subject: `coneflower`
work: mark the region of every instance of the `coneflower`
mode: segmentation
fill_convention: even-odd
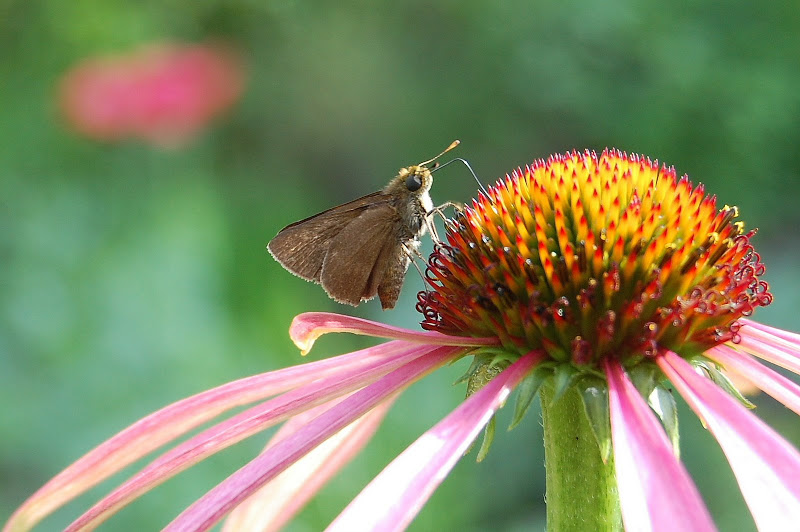
[[[64,75],[59,87],[59,102],[67,125],[80,134],[94,140],[111,143],[134,139],[160,148],[182,147],[192,140],[216,118],[230,108],[240,97],[245,85],[245,73],[241,58],[228,47],[210,43],[152,43],[122,54],[88,57],[74,66]]]
[[[519,389],[513,425],[519,422],[535,396],[540,394],[545,432],[548,527],[563,530],[683,530],[714,530],[714,525],[690,477],[678,459],[674,387],[715,436],[729,460],[759,530],[789,530],[800,521],[800,453],[749,411],[723,372],[732,369],[800,415],[800,387],[754,359],[753,355],[800,374],[800,336],[754,323],[747,316],[771,300],[762,265],[734,208],[717,209],[715,199],[655,161],[614,151],[557,155],[507,176],[448,224],[446,240],[437,246],[428,263],[429,289],[418,295],[424,333],[333,314],[311,313],[296,317],[289,333],[304,352],[320,334],[337,330],[394,339],[361,351],[239,380],[175,403],[140,421],[87,454],[39,490],[12,517],[5,530],[27,530],[60,505],[148,453],[227,410],[245,404],[256,404],[166,451],[78,518],[69,529],[92,528],[146,491],[211,454],[279,422],[289,420],[260,455],[198,500],[167,527],[174,530],[206,530],[232,511],[227,528],[273,530],[280,526],[367,442],[394,398],[412,383],[445,364],[469,356],[468,399],[393,461],[332,523],[330,530],[400,530],[407,526],[436,487],[485,427],[481,457],[488,451],[493,432],[492,417],[515,388]]]
[[[597,529],[614,524],[617,490],[627,529],[712,529],[711,520],[677,456],[677,431],[674,401],[666,385],[673,386],[716,437],[728,458],[759,529],[782,529],[800,517],[800,458],[794,449],[741,405],[745,402],[720,370],[730,367],[800,414],[800,387],[752,359],[752,354],[798,373],[798,336],[765,327],[746,319],[757,308],[773,301],[763,277],[765,268],[749,242],[755,231],[746,232],[733,207],[716,208],[716,198],[705,194],[703,186],[693,187],[688,178],[647,158],[611,150],[602,154],[574,153],[541,160],[499,182],[451,224],[447,243],[434,252],[428,265],[432,290],[420,294],[418,308],[424,314],[423,328],[453,335],[497,337],[509,362],[528,352],[545,352],[534,386],[541,384],[547,472],[548,522],[569,529]],[[482,365],[498,365],[498,355],[484,355]],[[660,415],[666,433],[647,404]],[[587,449],[587,439],[595,439],[595,449]]]

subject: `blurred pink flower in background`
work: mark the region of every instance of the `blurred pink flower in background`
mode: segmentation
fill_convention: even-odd
[[[127,139],[139,139],[156,146],[168,148],[186,144],[213,119],[231,107],[241,95],[245,80],[243,65],[238,55],[226,47],[218,44],[190,44],[165,43],[143,46],[128,53],[87,58],[71,68],[62,78],[59,89],[60,106],[71,128],[92,139],[111,142]]]

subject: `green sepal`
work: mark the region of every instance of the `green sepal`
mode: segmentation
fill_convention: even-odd
[[[749,409],[754,409],[757,407],[745,397],[735,386],[726,375],[717,369],[716,365],[712,364],[699,364],[707,373],[710,379],[717,385],[724,389],[729,394],[739,401],[742,405]]]
[[[496,358],[479,365],[469,378],[467,384],[466,397],[469,397],[482,388],[510,365],[506,360],[497,360]]]
[[[612,447],[608,391],[608,387],[606,382],[595,378],[588,378],[585,380],[586,386],[582,385],[580,390],[584,408],[592,430],[598,445],[603,463],[607,464],[611,456]]]
[[[496,353],[482,350],[479,352],[474,353],[473,361],[465,373],[454,382],[454,385],[467,381],[474,376],[476,372],[478,372],[481,367],[491,365],[496,356],[500,356]]]
[[[484,347],[479,347],[469,352],[467,356],[473,355],[477,357],[498,359],[499,360],[506,360],[512,362],[521,357],[517,351],[509,351],[508,349],[498,346],[482,346]]]
[[[660,370],[655,364],[647,363],[641,363],[625,370],[632,382],[639,392],[642,397],[649,397],[662,377]]]
[[[553,403],[557,402],[569,388],[579,374],[579,371],[570,364],[560,364],[555,368],[554,375],[554,386],[555,392],[553,398]]]
[[[457,379],[453,384],[456,385],[469,380],[478,370],[481,366],[486,363],[485,359],[486,358],[480,355],[476,355],[473,359],[472,363],[464,374]]]
[[[672,394],[665,388],[661,386],[657,386],[651,393],[648,398],[648,402],[650,406],[660,418],[666,433],[671,442],[673,448],[673,452],[677,459],[680,457],[678,420],[677,406],[676,402]]]
[[[495,416],[492,416],[484,431],[483,441],[476,457],[476,462],[480,462],[487,456],[494,439],[496,427],[496,423]]]
[[[465,373],[454,382],[454,385],[468,380],[473,377],[476,372],[483,366],[492,366],[501,365],[505,368],[519,358],[518,355],[499,348],[481,348],[474,351],[469,355],[474,357],[471,364]]]
[[[514,429],[520,423],[527,413],[543,382],[552,375],[552,369],[544,367],[538,367],[522,381],[518,387],[519,390],[516,401],[512,420],[508,428],[509,431]]]

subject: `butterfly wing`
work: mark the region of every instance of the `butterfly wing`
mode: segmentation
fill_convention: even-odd
[[[323,262],[332,242],[342,231],[349,224],[373,206],[389,205],[390,197],[381,192],[376,192],[289,225],[280,231],[268,244],[268,250],[279,263],[290,272],[306,280],[319,283]]]
[[[331,242],[323,262],[320,278],[323,288],[336,301],[356,306],[363,300],[368,300],[375,296],[401,244],[395,235],[400,220],[396,209],[387,203],[370,206],[345,226]]]
[[[404,282],[406,272],[412,259],[410,254],[417,251],[420,243],[418,239],[411,239],[404,242],[404,245],[396,245],[388,260],[388,264],[380,284],[377,289],[383,310],[394,308]]]

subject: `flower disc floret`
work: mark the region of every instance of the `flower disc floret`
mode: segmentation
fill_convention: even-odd
[[[611,149],[599,155],[589,151],[555,155],[509,174],[449,222],[446,241],[436,247],[426,271],[431,289],[420,293],[417,308],[424,315],[423,328],[449,334],[499,337],[506,349],[521,353],[543,348],[554,361],[598,368],[605,357],[613,357],[627,366],[667,349],[688,357],[725,342],[737,342],[738,319],[773,300],[762,277],[765,269],[749,241],[756,231],[746,232],[735,207],[716,208],[716,197],[706,195],[702,184],[694,188],[687,176],[678,178],[675,170],[648,158]]]

